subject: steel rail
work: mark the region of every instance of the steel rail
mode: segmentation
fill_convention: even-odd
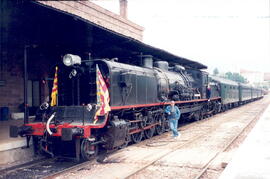
[[[12,172],[17,172],[15,171],[31,167],[43,163],[54,160],[53,158],[43,158],[45,157],[42,158],[28,162],[21,164],[13,166],[0,170],[0,175],[1,173],[0,177],[4,175],[6,175]]]
[[[91,161],[87,161],[80,163],[77,164],[73,166],[65,168],[65,169],[55,172],[50,175],[48,175],[41,178],[43,179],[52,179],[61,175],[67,172],[70,172],[80,169],[85,166],[89,164],[95,163],[94,162],[92,159]]]

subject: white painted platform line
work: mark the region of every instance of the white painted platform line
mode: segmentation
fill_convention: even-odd
[[[219,178],[220,179],[270,179],[270,104],[261,117],[258,122],[247,137],[243,143],[236,152],[233,157],[232,160],[225,169]]]

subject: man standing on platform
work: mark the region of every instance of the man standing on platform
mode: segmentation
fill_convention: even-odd
[[[170,127],[171,131],[172,129],[173,138],[179,137],[182,134],[178,133],[178,121],[180,117],[181,113],[178,107],[176,106],[174,101],[171,101],[171,105],[170,105],[165,108],[165,112],[168,116]]]

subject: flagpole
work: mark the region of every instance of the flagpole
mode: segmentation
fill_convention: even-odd
[[[30,46],[26,45],[24,47],[24,124],[27,124],[28,122],[28,93],[27,95],[28,87],[28,74],[27,70],[28,72],[27,67],[27,48]]]
[[[51,96],[51,106],[55,106],[57,105],[58,107],[58,68],[56,65],[54,78],[53,82],[53,86]]]

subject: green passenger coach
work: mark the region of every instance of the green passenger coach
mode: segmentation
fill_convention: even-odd
[[[230,80],[214,76],[210,76],[209,79],[210,77],[209,81],[218,85],[220,90],[221,103],[223,107],[223,108],[227,109],[236,106],[238,106],[239,98],[239,87],[238,83]]]

